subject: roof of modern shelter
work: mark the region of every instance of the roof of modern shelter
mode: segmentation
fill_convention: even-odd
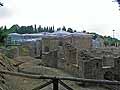
[[[25,39],[21,41],[24,42],[29,42],[34,41],[35,42],[39,40],[42,40],[42,38],[37,38],[33,39]]]
[[[59,31],[54,32],[51,34],[60,35],[61,34],[66,35],[70,35],[71,33],[61,30]]]
[[[7,35],[13,36],[11,35],[17,35],[15,36],[19,35],[17,36],[21,35],[17,33],[11,33]]]
[[[90,36],[91,38],[92,34],[89,34],[81,32],[75,32],[70,35],[77,36],[88,36],[86,37]]]
[[[59,37],[57,38],[62,37],[76,36],[88,36],[86,37],[90,36],[91,38],[92,34],[89,34],[81,32],[76,32],[72,33],[60,30],[61,31],[57,31],[52,33],[45,32],[37,33],[29,34],[25,34],[11,33],[8,35],[13,36],[11,35],[20,36],[35,36],[48,37]]]

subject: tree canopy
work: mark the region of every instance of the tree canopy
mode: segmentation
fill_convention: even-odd
[[[0,6],[3,6],[3,3],[0,2]]]

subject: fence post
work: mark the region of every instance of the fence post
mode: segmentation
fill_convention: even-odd
[[[58,90],[59,86],[58,88],[58,79],[53,79],[53,90]]]

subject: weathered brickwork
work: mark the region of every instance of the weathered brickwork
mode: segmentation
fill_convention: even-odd
[[[43,39],[35,43],[34,42],[28,43],[23,43],[23,45],[19,47],[19,49],[15,49],[18,50],[12,53],[19,52],[14,55],[28,55],[33,57],[37,56],[41,56],[43,64],[50,67],[59,68],[64,70],[72,74],[81,78],[94,79],[99,79],[116,80],[120,80],[120,52],[119,48],[93,48],[92,45],[92,37],[89,35],[82,35],[80,36],[74,35],[60,37],[52,36],[48,36],[41,38]],[[20,49],[22,47],[24,47],[26,51],[23,53],[22,49]]]

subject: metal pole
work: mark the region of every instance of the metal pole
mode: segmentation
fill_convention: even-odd
[[[58,79],[53,79],[53,90],[58,90]]]
[[[114,37],[114,31],[116,30],[113,30],[113,39]]]

